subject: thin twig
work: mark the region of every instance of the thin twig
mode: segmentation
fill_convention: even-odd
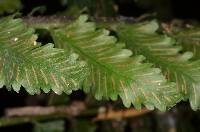
[[[101,113],[98,114],[97,117],[94,118],[94,121],[111,120],[114,119],[119,119],[131,117],[135,117],[143,115],[152,111],[147,109],[143,109],[140,111],[138,111],[132,108],[133,109],[128,109],[124,110],[116,111],[111,110],[107,112]]]
[[[31,123],[35,121],[44,121],[56,119],[63,119],[68,118],[68,115],[60,114],[53,114],[51,115],[32,116],[28,116],[14,117],[4,117],[0,118],[0,127],[5,127],[15,125],[23,124],[27,123]]]
[[[85,105],[81,102],[76,102],[69,106],[49,106],[45,107],[37,106],[30,107],[29,105],[28,107],[14,108],[6,109],[5,113],[5,117],[0,118],[0,127],[2,127],[27,123],[30,123],[34,121],[42,121],[56,119],[64,119],[75,116],[83,116],[81,117],[89,116],[93,116],[98,115],[92,120],[97,121],[102,121],[107,120],[124,118],[141,116],[142,115],[150,112],[152,111],[145,109],[140,110],[142,111],[137,111],[134,109],[129,109],[116,111],[112,111],[110,110],[106,112],[101,113],[103,112],[98,113],[98,109],[91,109],[85,110]]]
[[[58,113],[62,114],[66,114],[72,116],[76,116],[80,114],[84,109],[85,111],[85,106],[83,102],[73,102],[71,105],[67,106],[49,106],[45,107],[39,106],[31,106],[15,108],[10,108],[5,110],[5,115],[6,117],[21,116],[34,116],[43,115],[58,114]]]

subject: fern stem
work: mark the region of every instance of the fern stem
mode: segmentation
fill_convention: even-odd
[[[31,17],[33,16],[24,17],[22,18],[25,23],[32,27],[36,29],[46,29],[48,30],[54,28],[58,28],[62,27],[67,24],[68,24],[76,19],[75,18],[64,16],[58,16],[52,15],[54,16],[43,16]],[[123,22],[128,23],[133,23],[137,22],[137,19],[128,17],[124,17],[108,18],[103,17],[101,18],[91,18],[93,22],[94,20],[96,24],[97,23],[98,28],[104,28],[115,29],[115,26]]]
[[[45,29],[49,30],[49,29],[62,27],[64,25],[72,21],[72,18],[67,17],[63,16],[49,16],[45,17],[43,16],[33,17],[30,16],[22,18],[25,23],[29,25],[29,26],[34,28],[37,29]]]

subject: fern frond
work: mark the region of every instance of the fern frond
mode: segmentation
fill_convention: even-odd
[[[200,57],[200,28],[198,27],[194,27],[189,29],[184,29],[177,31],[179,32],[173,33],[172,32],[172,36],[177,40],[177,44],[178,44],[182,45],[185,50],[187,50],[192,51],[194,55],[193,59],[199,59]]]
[[[53,48],[54,46],[53,44],[49,44],[42,46],[36,42],[37,37],[34,33],[34,30],[24,25],[21,19],[12,19],[11,17],[7,17],[0,20],[0,88],[4,85],[8,88],[12,88],[16,91],[20,90],[21,85],[31,94],[40,93],[40,87],[43,91],[48,92],[52,89],[54,92],[59,94],[64,91],[64,92],[69,93],[73,90],[78,89],[80,82],[84,79],[88,72],[85,62],[81,62],[77,61],[77,54],[69,54],[64,51],[65,50]]]
[[[96,29],[96,25],[91,22],[87,22],[88,17],[84,15],[79,17],[79,19],[67,26],[62,29],[58,29],[51,32],[54,40],[57,47],[66,49],[67,51],[71,51],[75,52],[80,55],[81,58],[87,62],[90,68],[90,74],[85,81],[83,88],[85,92],[92,92],[97,99],[105,98],[109,98],[113,100],[117,99],[118,95],[120,96],[125,106],[128,107],[132,104],[138,109],[140,109],[143,103],[147,108],[152,109],[155,107],[159,108],[161,110],[165,110],[169,106],[173,105],[179,101],[180,97],[175,88],[173,83],[167,83],[164,77],[160,74],[160,70],[156,68],[151,68],[151,64],[147,63],[140,63],[145,59],[141,56],[131,57],[132,53],[129,49],[124,49],[125,44],[121,43],[118,43],[116,38],[112,36],[109,36],[109,31],[104,29]]]
[[[127,42],[127,47],[131,49],[136,54],[141,54],[145,56],[149,62],[155,63],[156,66],[162,68],[163,72],[167,77],[170,81],[176,82],[176,86],[179,91],[185,96],[185,100],[189,98],[191,105],[191,107],[195,110],[199,108],[200,106],[200,61],[194,61],[194,62],[189,60],[192,56],[192,52],[186,52],[182,54],[178,53],[182,50],[182,47],[180,46],[175,45],[176,41],[173,39],[165,35],[161,35],[155,32],[159,28],[158,24],[154,21],[150,21],[152,22],[147,22],[140,24],[127,25],[123,25],[119,26],[117,30],[119,35],[120,39]]]

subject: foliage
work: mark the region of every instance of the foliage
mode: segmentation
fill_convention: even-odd
[[[145,56],[149,62],[155,63],[156,66],[161,68],[168,79],[173,82],[176,82],[176,86],[179,91],[183,94],[185,99],[189,98],[191,105],[194,110],[198,109],[200,106],[200,90],[199,92],[200,86],[199,81],[200,67],[200,62],[199,60],[195,61],[191,61],[189,60],[192,56],[191,52],[180,53],[182,47],[176,45],[176,41],[174,39],[167,36],[156,33],[157,28],[158,30],[158,24],[154,21],[150,21],[152,22],[147,22],[138,24],[130,25],[124,25],[120,26],[118,32],[121,39],[127,42],[127,47],[131,49],[132,49],[135,54],[141,54]]]
[[[69,54],[60,49],[53,48],[53,44],[47,44],[42,47],[40,43],[36,42],[37,36],[32,33],[34,33],[34,29],[28,27],[23,23],[21,19],[12,19],[11,17],[7,17],[0,20],[0,56],[0,82],[1,88],[4,84],[9,89],[12,87],[17,93],[20,89],[21,85],[31,94],[40,93],[40,88],[45,92],[52,90],[58,94],[61,94],[63,91],[70,94],[72,90],[79,88],[81,82],[87,74],[87,69],[85,63],[77,61],[77,55],[73,53]]]
[[[21,8],[21,1],[19,0],[0,0],[0,15],[4,13],[12,13],[16,10]]]
[[[124,44],[117,41],[115,37],[109,35],[109,31],[104,29],[98,29],[97,31],[95,24],[87,21],[87,16],[81,16],[74,23],[70,24],[63,28],[53,31],[53,36],[56,47],[65,49],[69,52],[73,51],[77,53],[82,59],[88,63],[90,71],[90,75],[85,79],[83,87],[84,91],[93,93],[97,99],[102,99],[102,97],[110,98],[115,101],[118,95],[122,98],[122,99],[125,106],[130,107],[131,103],[138,109],[141,109],[141,104],[144,104],[147,108],[151,109],[155,106],[161,110],[165,110],[167,106],[171,106],[179,100],[179,95],[174,87],[175,85],[172,83],[167,83],[164,77],[160,73],[160,69],[151,68],[151,64],[145,63],[143,64],[142,62],[144,58],[140,56],[129,57],[133,54],[130,50],[124,49]]]
[[[117,32],[121,41],[126,42],[128,48],[132,50],[134,54],[129,50],[124,48],[125,44],[117,41],[115,37],[109,35],[109,31],[104,29],[97,29],[95,24],[91,22],[87,22],[88,17],[84,15],[79,17],[76,21],[61,28],[55,30],[51,30],[53,38],[57,48],[53,48],[53,44],[47,44],[43,46],[36,41],[36,36],[33,29],[28,27],[19,19],[13,19],[9,17],[1,19],[1,36],[0,40],[1,44],[1,86],[6,85],[10,90],[11,86],[15,91],[19,91],[21,84],[31,94],[40,93],[40,87],[45,93],[51,90],[60,95],[62,92],[71,93],[72,90],[76,90],[82,87],[86,93],[90,92],[99,100],[103,98],[115,100],[120,96],[125,106],[129,108],[132,103],[136,109],[141,109],[143,103],[149,109],[157,108],[163,110],[176,104],[182,97],[184,100],[189,99],[192,107],[195,110],[199,108],[200,93],[199,88],[199,61],[190,61],[189,59],[192,57],[190,52],[180,53],[182,47],[175,45],[176,41],[168,36],[156,33],[159,25],[154,21],[136,24],[131,24],[127,25],[121,24],[117,27]],[[151,68],[153,62],[156,67],[161,68],[164,75],[172,82],[176,82],[176,87],[174,83],[169,83],[160,73],[158,68]],[[143,63],[144,59],[140,54],[144,55],[149,63]],[[77,61],[77,53],[80,57]]]
[[[83,132],[95,132],[97,127],[95,124],[87,120],[83,120],[79,119],[81,120],[76,120],[72,122],[73,124],[73,125],[69,130],[69,132],[79,132],[81,130]]]
[[[57,121],[43,122],[44,123],[36,122],[34,123],[34,127],[33,132],[48,132],[46,131],[51,132],[63,132],[64,130],[64,121],[62,120],[55,120]]]
[[[117,8],[115,2],[115,0],[108,0],[110,1],[103,0],[99,1],[89,0],[79,1],[81,0],[68,0],[66,4],[71,6],[70,7],[69,9],[68,9],[64,12],[62,14],[68,15],[70,16],[80,14],[80,12],[86,12],[91,15],[96,16],[103,16],[101,15],[108,16],[112,16],[116,15]]]
[[[173,37],[177,40],[177,44],[179,44],[183,46],[184,50],[187,50],[192,51],[194,55],[193,59],[199,59],[200,57],[200,51],[199,53],[200,49],[200,28],[198,27],[192,27],[190,28],[179,29],[178,31],[174,31],[174,29],[172,29],[172,33],[169,34],[172,34],[172,38]]]
[[[54,132],[65,132],[63,131],[76,132],[82,131],[91,132],[99,131],[97,132],[114,131],[118,132],[131,131],[144,131],[151,128],[156,129],[155,123],[165,131],[172,130],[176,124],[176,116],[183,111],[180,119],[187,118],[187,123],[181,123],[184,127],[184,131],[192,131],[191,127],[194,123],[187,126],[192,119],[188,112],[191,109],[183,110],[182,105],[185,108],[183,101],[188,101],[193,111],[200,109],[200,28],[198,22],[191,20],[192,24],[187,24],[187,21],[177,20],[167,23],[160,21],[179,16],[178,13],[182,12],[181,8],[189,7],[191,6],[182,1],[181,6],[177,6],[179,2],[168,0],[82,0],[53,0],[48,2],[37,0],[33,1],[11,0],[0,0],[0,87],[1,107],[0,114],[4,114],[5,117],[0,117],[0,132],[3,126],[16,125],[26,123],[31,126],[34,132],[41,132],[45,131]],[[148,112],[151,118],[129,119],[128,120],[116,119],[116,117],[128,117],[134,115],[140,115],[134,109],[125,109],[124,107],[133,107],[138,110],[143,114]],[[9,96],[5,96],[10,99],[4,102],[2,92],[15,91]],[[17,113],[21,108],[7,108],[7,106],[20,106],[15,102],[19,102],[23,105],[28,105]],[[165,113],[161,112],[172,108],[175,104],[177,107]],[[148,110],[159,109],[151,115]],[[37,107],[29,107],[29,105],[41,105]],[[101,121],[113,118],[116,120],[108,121]],[[200,118],[198,112],[194,118]],[[31,95],[38,94],[35,96],[27,96],[27,93]],[[8,115],[14,111],[14,116]],[[143,128],[139,128],[138,123],[141,127],[144,122]],[[174,8],[180,12],[174,12]],[[141,15],[138,19],[134,17]],[[155,16],[157,20],[152,20]],[[17,97],[13,96],[14,93]]]

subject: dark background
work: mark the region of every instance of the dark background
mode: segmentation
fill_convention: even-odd
[[[118,7],[118,11],[115,15],[129,16],[134,17],[138,17],[146,13],[157,13],[157,18],[163,19],[166,20],[170,20],[174,18],[187,19],[200,19],[200,14],[199,1],[197,0],[136,0],[139,2],[135,2],[134,0],[109,0],[111,1],[115,1],[112,3],[115,3]],[[44,14],[47,15],[51,15],[56,13],[54,12],[58,12],[66,10],[70,5],[64,4],[60,4],[63,2],[59,2],[59,0],[22,0],[23,6],[22,10],[21,11],[24,15],[30,13],[33,8],[41,5],[46,6],[47,9]],[[108,1],[104,0],[96,0],[97,4],[101,3],[105,3]],[[85,0],[77,1],[79,0],[74,0],[75,4],[80,2],[84,3],[84,1],[88,1],[90,0]],[[67,0],[65,1],[69,1],[71,0]],[[109,7],[107,8],[111,8],[113,7]],[[87,4],[84,5],[87,6]],[[100,1],[99,3],[97,2]],[[90,2],[85,2],[88,3]],[[106,14],[101,14],[104,15]]]

